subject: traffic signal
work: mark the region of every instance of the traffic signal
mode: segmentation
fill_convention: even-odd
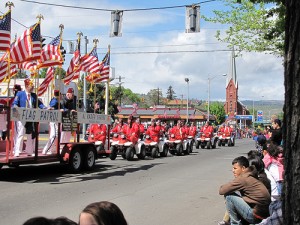
[[[47,38],[45,38],[41,36],[40,40],[41,42],[41,46],[42,48],[47,44],[44,43],[46,39]]]
[[[186,33],[189,33],[200,32],[200,6],[198,5],[193,5],[191,6],[186,6]]]
[[[110,37],[118,37],[122,36],[122,23],[123,11],[120,11],[116,10],[111,12],[111,28]]]
[[[63,59],[63,63],[65,61],[65,57],[66,51],[62,45],[60,47],[60,51]]]

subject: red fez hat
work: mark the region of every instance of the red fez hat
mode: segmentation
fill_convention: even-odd
[[[25,87],[26,86],[33,86],[33,82],[28,78],[24,80]]]
[[[59,96],[60,93],[59,90],[54,90],[54,96]]]
[[[73,88],[68,88],[67,93],[74,93],[74,92]]]
[[[17,84],[15,84],[14,87],[14,91],[21,91],[21,85]]]

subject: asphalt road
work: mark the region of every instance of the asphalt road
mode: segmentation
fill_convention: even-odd
[[[254,149],[254,142],[250,139],[236,140],[236,147],[219,147],[213,150],[202,149],[196,150],[191,155],[178,157],[170,155],[166,158],[140,160],[136,159],[130,162],[124,160],[119,156],[113,162],[108,158],[98,159],[95,170],[91,172],[84,172],[80,174],[72,174],[68,173],[65,166],[57,164],[19,166],[19,168],[13,168],[3,167],[0,172],[0,225],[20,225],[26,220],[35,216],[43,216],[51,218],[61,216],[66,216],[74,221],[78,221],[78,216],[81,210],[88,204],[92,202],[105,200],[114,202],[120,207],[130,225],[213,225],[222,219],[225,209],[223,197],[218,195],[219,186],[233,178],[231,171],[231,160],[240,155],[245,155],[249,150]]]

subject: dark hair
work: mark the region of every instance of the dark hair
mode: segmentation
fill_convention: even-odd
[[[252,166],[252,165],[255,166],[255,167],[259,174],[263,172],[264,172],[264,168],[265,166],[263,161],[258,155],[254,156],[256,155],[251,155],[253,156],[248,156],[249,165]]]
[[[258,156],[258,157],[262,157],[261,153],[259,151],[255,150],[251,150],[247,153],[248,159],[248,161],[250,157],[251,158]]]
[[[273,122],[277,124],[281,127],[281,120],[279,119],[275,119]]]
[[[280,153],[281,153],[281,149],[275,144],[271,142],[267,149],[266,150],[269,154],[271,156],[275,158],[277,158]]]
[[[113,203],[106,201],[101,201],[103,202],[98,202],[92,203],[87,206],[83,209],[82,213],[87,213],[93,216],[96,221],[98,225],[127,225],[126,219],[125,218],[122,212],[118,206]],[[78,224],[80,225],[80,221]]]
[[[54,219],[52,223],[52,225],[77,225],[77,223],[71,220],[66,217],[59,217],[55,219]]]
[[[52,225],[52,220],[44,217],[34,217],[27,220],[27,221],[22,224],[24,225]]]
[[[237,163],[242,167],[245,166],[243,167],[248,168],[249,166],[249,162],[247,158],[243,156],[240,156],[236,158],[232,161],[232,165],[233,165]]]

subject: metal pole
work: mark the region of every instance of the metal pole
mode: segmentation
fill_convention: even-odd
[[[186,116],[186,120],[187,124],[189,120],[189,111],[188,110],[189,106],[189,102],[188,104],[189,100],[189,78],[185,78],[185,80],[187,83],[187,103]]]
[[[253,101],[253,116],[252,121],[254,126],[255,118],[254,112],[255,114],[254,105],[254,98]]]
[[[208,77],[208,102],[207,117],[207,121],[209,121],[210,113],[210,108],[209,110],[210,106],[210,77]]]
[[[83,98],[84,112],[88,111],[87,110],[86,105],[87,105],[86,102],[86,79],[85,79],[87,75],[87,74],[85,71],[83,82]],[[87,54],[87,49],[88,41],[87,36],[84,36],[85,42],[85,54]],[[85,137],[86,133],[86,124],[83,124],[83,137]]]

